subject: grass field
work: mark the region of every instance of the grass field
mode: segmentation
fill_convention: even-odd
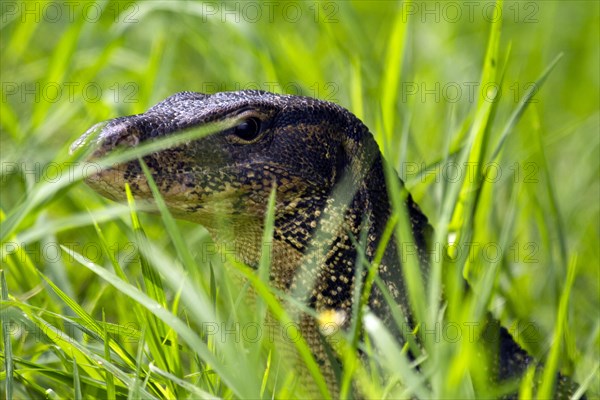
[[[236,293],[235,276],[249,273],[246,266],[226,261],[203,228],[108,201],[81,183],[81,176],[89,173],[76,155],[69,155],[69,145],[96,122],[141,112],[173,93],[186,90],[204,92],[257,88],[282,93],[301,94],[336,102],[358,115],[374,134],[386,158],[392,163],[436,229],[432,282],[425,290],[429,299],[447,286],[443,323],[479,322],[489,309],[550,372],[539,374],[540,385],[532,393],[529,377],[517,384],[522,397],[551,397],[549,387],[556,369],[573,375],[592,399],[600,396],[599,240],[600,220],[599,140],[600,136],[600,7],[597,1],[415,2],[376,1],[274,2],[39,2],[3,1],[1,5],[0,193],[2,364],[0,375],[2,397],[97,398],[258,398],[299,396],[290,390],[294,374],[272,361],[272,341],[243,328],[264,324],[264,313],[253,312]],[[457,341],[442,327],[427,343],[420,379],[397,343],[381,334],[366,351],[378,369],[352,368],[356,347],[349,345],[344,363],[352,379],[371,397],[468,398],[489,378],[473,341]],[[281,305],[259,278],[251,282],[262,304],[276,314]],[[439,323],[438,308],[422,297],[412,306],[423,311],[422,325]],[[462,272],[474,288],[468,293],[450,284]],[[476,396],[494,396],[504,388],[489,387]],[[280,322],[292,321],[280,312]]]

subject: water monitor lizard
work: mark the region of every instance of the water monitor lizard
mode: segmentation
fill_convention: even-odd
[[[355,244],[362,232],[366,238],[365,255],[371,262],[392,212],[384,172],[384,161],[373,137],[366,126],[350,112],[335,104],[311,98],[249,90],[208,94],[185,92],[175,94],[141,114],[110,120],[93,141],[93,159],[101,158],[120,146],[127,147],[188,129],[227,119],[235,119],[235,125],[212,135],[143,157],[170,210],[175,216],[204,225],[216,241],[233,246],[246,265],[255,266],[259,263],[266,205],[274,184],[276,188],[275,224],[270,277],[273,286],[289,292],[309,281],[306,302],[319,312],[333,310],[351,312],[357,253]],[[152,197],[139,162],[131,161],[89,177],[86,182],[100,194],[115,200],[124,200],[124,182],[129,183],[135,196],[148,199]],[[516,344],[504,328],[499,328],[497,339],[493,345],[499,380],[521,375],[532,361],[531,357]],[[395,240],[389,240],[378,270],[379,275],[411,325],[411,314]],[[405,203],[422,267],[422,276],[427,277],[427,243],[431,230],[427,218],[408,194]],[[314,321],[308,316],[303,321],[303,333],[318,360],[322,363],[330,389],[335,393],[338,389]],[[389,306],[378,287],[374,285],[369,298],[369,308],[389,326],[393,325]],[[317,263],[307,263],[307,252],[317,232],[322,256]],[[85,134],[72,147],[80,147],[87,139]]]

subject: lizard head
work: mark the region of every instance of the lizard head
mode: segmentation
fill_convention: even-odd
[[[356,253],[352,240],[367,232],[366,256],[372,258],[388,219],[390,211],[382,158],[375,140],[364,124],[350,112],[335,104],[306,97],[274,94],[260,91],[239,91],[211,94],[184,92],[173,95],[142,114],[114,119],[92,128],[72,145],[72,150],[88,147],[91,152],[90,162],[105,161],[121,148],[134,150],[197,129],[211,129],[209,134],[145,153],[142,158],[170,212],[176,217],[198,223],[206,227],[217,242],[234,244],[238,256],[249,265],[256,265],[260,258],[265,212],[271,192],[276,189],[271,278],[278,288],[294,288],[298,268],[307,260],[305,271],[312,277],[320,276],[318,285],[308,291],[311,305],[321,309],[348,308],[351,303]],[[94,190],[113,200],[124,200],[126,182],[136,198],[152,202],[154,198],[139,159],[122,160],[87,177],[86,181]],[[398,298],[404,291],[396,288],[400,278],[394,241],[390,241],[383,259],[381,275],[390,288],[392,295]],[[427,221],[409,195],[406,201],[416,238],[422,248]],[[374,303],[379,307],[385,303],[381,299]],[[311,279],[300,278],[303,286]]]
[[[365,137],[375,143],[365,126],[349,112],[335,104],[306,97],[274,94],[261,91],[240,91],[209,94],[184,92],[173,95],[141,114],[114,119],[104,123],[98,133],[92,140],[93,152],[88,161],[98,161],[118,148],[129,148],[178,133],[219,123],[220,128],[209,135],[148,154],[143,157],[169,209],[175,216],[208,226],[213,225],[217,218],[263,218],[268,197],[273,187],[277,190],[276,213],[295,212],[299,204],[306,206],[306,202],[325,202],[333,187],[344,173],[361,170],[360,166],[353,166]],[[150,200],[152,195],[140,164],[137,159],[106,168],[86,178],[87,184],[104,196],[116,200],[124,200],[124,185],[128,182],[135,197]],[[86,133],[72,145],[72,150],[81,147],[90,133]]]

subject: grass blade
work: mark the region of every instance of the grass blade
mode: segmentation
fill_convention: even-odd
[[[533,97],[539,90],[542,87],[549,75],[563,56],[562,53],[557,56],[543,72],[542,74],[526,92],[525,94],[520,100],[516,108],[512,113],[501,134],[498,142],[490,158],[491,161],[495,161],[497,158],[502,148],[505,141],[513,130],[530,103]]]
[[[210,351],[204,342],[184,323],[154,300],[136,288],[122,281],[116,276],[77,253],[63,246],[63,250],[72,256],[81,264],[109,283],[122,293],[134,300],[176,331],[188,344],[196,353],[199,357],[210,365],[219,373],[219,375],[238,396],[243,397],[244,391],[239,388],[239,381],[233,378],[229,369],[225,368],[221,363]]]
[[[77,362],[75,358],[73,358],[73,377],[74,399],[77,400],[81,400],[82,398],[81,386],[79,372]]]
[[[385,117],[383,121],[384,125],[385,143],[391,143],[396,123],[397,108],[398,103],[399,83],[403,68],[403,64],[404,52],[407,40],[408,15],[407,14],[411,1],[405,1],[400,12],[397,12],[389,37],[383,71],[384,75],[382,81],[382,110]]]
[[[566,284],[560,298],[559,308],[553,335],[553,344],[547,361],[544,368],[542,379],[537,395],[537,399],[545,399],[553,397],[553,390],[556,380],[559,364],[559,360],[562,347],[562,340],[567,317],[569,300],[572,286],[576,275],[577,265],[577,256],[574,255],[569,265]]]
[[[7,400],[12,399],[13,387],[13,359],[12,346],[10,334],[10,321],[4,306],[4,304],[0,312],[0,321],[2,325],[2,333],[4,348],[4,356],[5,378],[4,387]],[[3,303],[9,300],[6,279],[4,270],[0,270],[0,283],[1,299]]]

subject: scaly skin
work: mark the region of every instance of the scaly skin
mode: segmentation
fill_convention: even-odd
[[[92,159],[101,158],[118,147],[127,147],[184,130],[231,118],[237,126],[188,143],[143,157],[170,210],[175,216],[201,224],[209,230],[215,241],[234,249],[244,263],[256,267],[259,263],[266,205],[272,188],[276,188],[275,224],[270,277],[273,286],[290,293],[304,293],[306,303],[320,313],[333,310],[344,316],[351,315],[357,253],[354,242],[366,233],[366,256],[371,262],[391,213],[384,172],[384,161],[368,128],[352,114],[338,105],[306,97],[274,94],[260,91],[238,91],[210,95],[188,92],[175,94],[142,114],[110,120],[96,139]],[[124,200],[124,183],[128,181],[135,197],[146,199],[153,198],[138,162],[133,161],[87,178],[87,183],[100,194],[115,200]],[[395,240],[390,240],[378,269],[379,275],[406,317],[407,326],[413,326]],[[502,327],[498,332],[500,339],[490,344],[497,364],[499,380],[520,375],[532,360]],[[405,203],[422,267],[422,277],[427,278],[427,241],[431,231],[425,216],[407,193]],[[316,358],[322,365],[329,388],[335,395],[338,388],[315,321],[304,315],[301,329]],[[374,286],[369,298],[369,308],[393,330],[390,309],[378,287]],[[85,134],[73,147],[81,146],[85,139]]]

